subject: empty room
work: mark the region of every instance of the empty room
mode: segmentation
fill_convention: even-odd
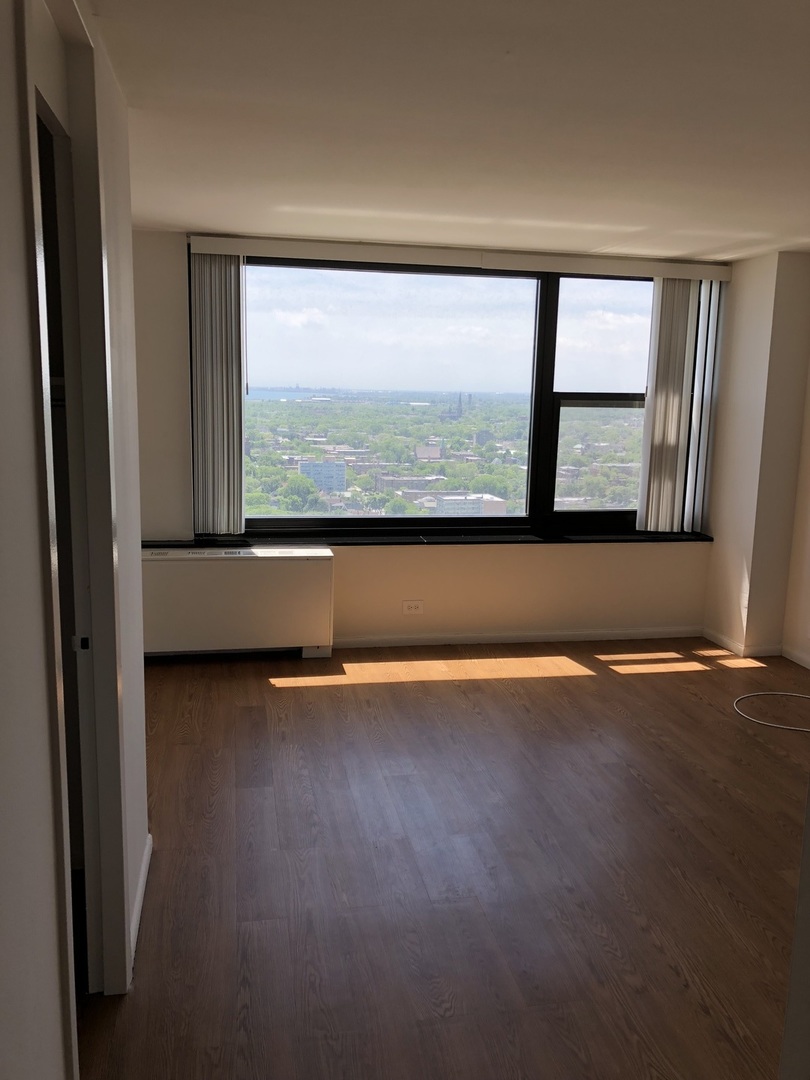
[[[0,1075],[12,1080],[277,1078],[284,1080],[805,1080],[810,1073],[810,855],[803,855],[810,748],[810,76],[805,60],[810,14],[793,3],[557,4],[264,5],[255,0],[1,0],[4,234],[0,416],[3,687]]]

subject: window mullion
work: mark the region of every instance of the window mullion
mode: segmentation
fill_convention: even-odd
[[[547,274],[540,277],[537,313],[535,367],[532,401],[530,445],[529,452],[528,515],[534,529],[540,529],[553,508],[555,447],[554,442],[554,360],[556,347],[557,313],[559,294],[559,275]]]

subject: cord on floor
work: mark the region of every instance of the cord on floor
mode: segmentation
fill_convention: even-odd
[[[757,724],[767,727],[810,734],[810,728],[767,722],[756,718],[743,711],[738,704],[746,699],[769,696],[798,698],[810,700],[810,695],[787,692],[759,692],[742,695],[734,701],[733,707],[736,712],[743,717]]]

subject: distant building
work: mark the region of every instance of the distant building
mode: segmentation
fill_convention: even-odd
[[[506,500],[487,493],[445,494],[436,492],[436,516],[506,516],[507,506]]]
[[[602,471],[629,474],[631,475],[640,472],[640,463],[636,462],[592,462],[588,470],[593,474]]]
[[[417,461],[437,461],[441,459],[442,453],[440,445],[421,445],[416,447],[415,452]]]
[[[324,445],[323,448],[324,453],[330,456],[341,456],[345,458],[356,458],[369,455],[371,452],[369,448],[356,448],[343,444],[339,445]]]
[[[428,494],[428,490],[425,486],[418,488],[399,488],[395,489],[397,495],[409,502],[418,503],[422,503]],[[435,496],[432,499],[432,507],[435,508],[436,502]]]
[[[378,474],[375,479],[376,491],[382,491],[397,490],[403,488],[407,488],[411,490],[428,490],[447,478],[441,475],[427,476],[401,476],[386,474]]]
[[[312,479],[321,492],[343,492],[346,488],[346,465],[344,461],[299,461],[298,466],[299,473]]]

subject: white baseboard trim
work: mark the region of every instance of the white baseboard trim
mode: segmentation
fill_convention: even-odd
[[[772,645],[752,646],[744,648],[743,656],[748,657],[771,657],[784,655],[781,643]]]
[[[719,632],[706,628],[702,634],[711,641],[742,657],[756,657],[779,656],[783,654],[782,644],[750,646],[746,646],[734,640]]]
[[[782,655],[788,659],[806,668],[810,668],[810,651],[783,647],[782,651]]]
[[[651,638],[703,637],[705,632],[701,626],[675,626],[671,627],[639,628],[595,628],[573,631],[553,631],[541,633],[522,631],[473,634],[466,633],[458,634],[437,633],[390,635],[371,637],[357,637],[335,638],[334,648],[358,648],[429,645],[529,643],[600,640],[635,640]]]
[[[703,633],[706,638],[712,642],[730,651],[738,656],[744,656],[744,646],[738,642],[717,631],[706,628]]]
[[[147,833],[146,841],[140,870],[137,889],[134,901],[130,927],[130,938],[132,955],[134,958],[140,925],[144,896],[153,847],[153,839],[151,834]]]

